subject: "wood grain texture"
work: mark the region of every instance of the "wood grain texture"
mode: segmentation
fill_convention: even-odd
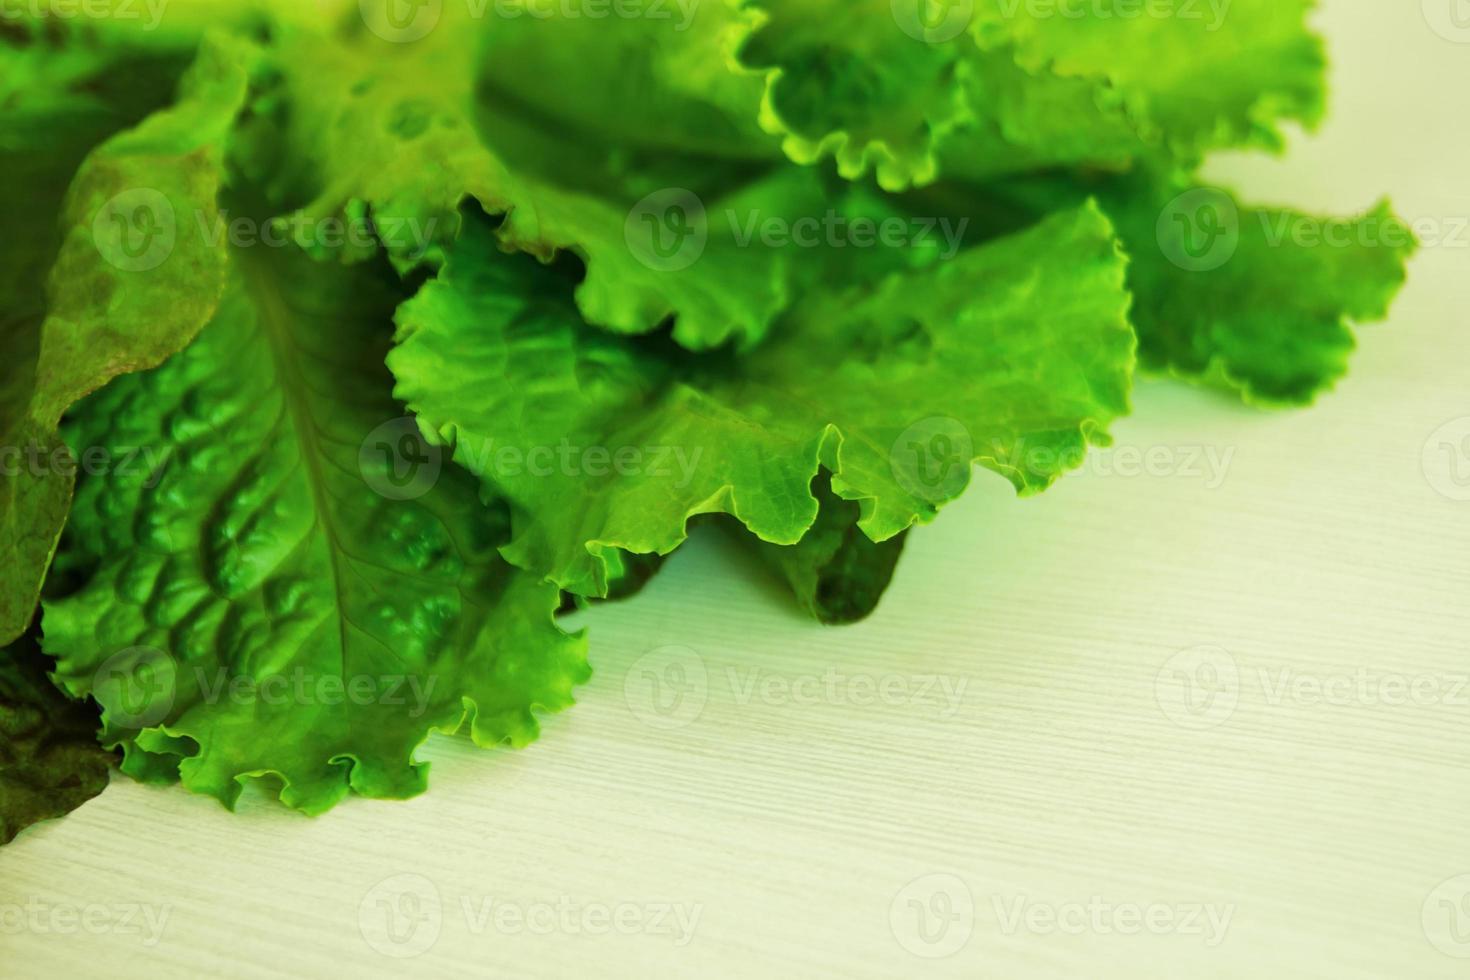
[[[431,792],[406,804],[354,801],[313,822],[251,797],[233,817],[209,800],[121,781],[66,820],[34,828],[0,853],[0,975],[150,977],[402,976],[1019,977],[1464,977],[1470,969],[1470,501],[1454,501],[1453,454],[1429,440],[1445,424],[1470,416],[1470,233],[1420,254],[1391,324],[1366,328],[1351,378],[1310,412],[1266,414],[1166,383],[1145,383],[1119,445],[1170,450],[1150,476],[1096,464],[1036,500],[1017,503],[999,479],[985,477],[933,527],[916,532],[880,614],[861,626],[834,631],[807,623],[747,559],[712,536],[696,539],[638,599],[587,613],[596,675],[573,712],[548,720],[540,743],[521,753],[480,752],[455,739],[433,742]],[[1335,62],[1333,120],[1319,136],[1296,138],[1288,162],[1234,159],[1215,168],[1259,199],[1352,213],[1389,191],[1404,216],[1449,224],[1470,214],[1460,100],[1470,79],[1470,45],[1436,34],[1415,4],[1330,0],[1321,16]],[[1230,461],[1217,480],[1186,465],[1196,448]],[[143,917],[119,923],[129,906],[167,918],[155,944]],[[95,917],[65,935],[67,908]]]

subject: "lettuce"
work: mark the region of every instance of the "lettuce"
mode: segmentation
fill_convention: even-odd
[[[339,42],[311,34],[287,34],[278,45],[276,87],[287,144],[273,179],[310,198],[295,219],[312,222],[369,211],[390,255],[406,267],[436,257],[458,235],[464,201],[504,218],[496,231],[500,246],[546,259],[563,250],[577,254],[587,271],[575,294],[584,318],[614,332],[645,335],[675,316],[674,336],[690,349],[715,348],[731,340],[756,343],[794,294],[794,257],[744,249],[726,225],[709,226],[700,263],[661,262],[628,246],[630,227],[637,232],[640,204],[649,215],[671,201],[700,198],[711,211],[757,205],[766,211],[801,215],[823,207],[815,173],[767,168],[781,162],[773,149],[770,164],[747,167],[742,140],[710,137],[712,108],[699,103],[689,106],[671,95],[665,127],[683,118],[689,140],[658,139],[649,133],[642,110],[616,133],[601,136],[583,113],[558,115],[564,101],[534,113],[538,91],[507,91],[498,32],[486,32],[483,44],[466,43],[477,36],[467,9],[447,4],[439,28],[416,44],[396,44],[366,32]],[[560,30],[537,38],[538,68],[548,71]],[[728,160],[716,153],[723,139],[735,141]],[[584,41],[574,52],[604,47],[601,39]],[[531,55],[516,47],[513,56],[529,62]]]
[[[1139,338],[1140,360],[1146,369],[1238,391],[1246,400],[1266,405],[1307,405],[1344,374],[1355,342],[1351,324],[1383,318],[1405,277],[1405,264],[1418,248],[1412,234],[1383,201],[1351,219],[1329,218],[1288,209],[1244,204],[1226,189],[1200,184],[1178,174],[1144,172],[1122,176],[1087,174],[1020,178],[945,192],[944,205],[993,230],[1027,226],[1055,209],[1096,199],[1114,222],[1122,247],[1130,257],[1128,284],[1135,301],[1130,315]],[[908,206],[928,209],[938,203],[921,195]]]
[[[424,5],[406,26],[355,2],[174,0],[157,25],[110,17],[64,24],[26,15],[0,30],[0,215],[0,549],[0,837],[77,805],[101,789],[113,758],[134,779],[177,783],[231,805],[253,779],[302,812],[321,813],[351,793],[401,799],[427,785],[418,749],[432,733],[467,733],[478,745],[525,745],[588,677],[587,640],[556,625],[559,610],[636,593],[700,521],[734,533],[820,622],[851,622],[875,611],[911,533],[965,491],[976,463],[1027,495],[1043,491],[1109,438],[1139,369],[1230,389],[1258,405],[1305,405],[1344,374],[1356,323],[1385,316],[1415,244],[1385,203],[1347,220],[1249,204],[1197,177],[1209,152],[1229,147],[1280,151],[1287,125],[1314,126],[1324,110],[1322,43],[1305,28],[1308,0],[1241,0],[1166,17],[1127,15],[1137,4],[1095,4],[1085,17],[1052,17],[1018,1],[732,0],[664,9],[666,17],[508,16],[494,5]],[[138,449],[146,465],[103,465]]]
[[[794,306],[768,343],[741,357],[688,358],[672,347],[630,343],[583,324],[556,285],[555,273],[498,256],[491,235],[469,225],[441,275],[400,310],[398,344],[387,360],[399,383],[397,394],[495,496],[511,502],[516,528],[505,553],[515,564],[539,570],[568,592],[601,597],[620,551],[665,554],[678,546],[693,515],[728,512],[764,541],[791,546],[812,527],[819,506],[809,487],[825,466],[835,495],[860,503],[859,528],[881,542],[934,515],[966,487],[974,460],[997,470],[1024,492],[1044,489],[1091,444],[1107,444],[1106,424],[1126,411],[1136,343],[1126,318],[1125,264],[1109,222],[1094,206],[1059,212],[1028,232],[964,253],[954,261]],[[984,284],[986,302],[974,303],[976,284]],[[549,447],[567,450],[553,464]]]
[[[1280,149],[1282,121],[1315,124],[1323,110],[1321,43],[1303,27],[1312,0],[1229,0],[1225,4],[1168,0],[1146,6],[1126,0],[1101,0],[1079,17],[1059,5],[1012,0],[858,0],[744,0],[761,18],[737,48],[740,64],[766,78],[761,121],[795,161],[809,163],[831,155],[843,177],[858,178],[872,169],[884,188],[897,191],[945,177],[985,178],[1058,165],[1124,168],[1141,159],[1194,165],[1209,149],[1243,145]]]
[[[329,808],[351,789],[368,796],[402,797],[422,790],[426,767],[411,756],[432,730],[467,730],[478,744],[526,744],[538,730],[532,709],[559,710],[586,675],[584,644],[552,624],[559,595],[542,577],[510,566],[499,554],[506,524],[500,508],[483,506],[467,473],[441,472],[397,418],[383,361],[396,297],[391,272],[377,265],[318,267],[303,253],[272,249],[232,249],[230,277],[218,310],[197,341],[157,370],[117,380],[76,412],[66,434],[73,445],[163,447],[159,467],[83,484],[69,525],[74,555],[89,568],[83,583],[67,598],[46,603],[45,648],[58,658],[57,679],[72,696],[93,696],[103,705],[103,744],[125,748],[123,771],[141,778],[173,778],[231,805],[248,778],[275,777],[283,801],[310,814]],[[130,677],[149,673],[157,679],[143,691],[130,691]]]
[[[28,625],[66,515],[73,488],[74,463],[23,466],[20,457],[56,461],[67,454],[55,431],[62,414],[76,401],[117,375],[157,365],[186,344],[202,327],[223,288],[224,261],[220,251],[198,237],[178,231],[179,216],[213,217],[224,177],[222,144],[245,100],[247,45],[230,39],[206,45],[183,83],[176,103],[98,145],[78,168],[63,201],[48,193],[31,198],[15,217],[34,220],[46,237],[17,264],[25,276],[5,283],[8,363],[3,384],[5,414],[0,422],[9,461],[0,476],[0,544],[8,558],[0,572],[0,643],[15,639]],[[85,84],[87,94],[37,101],[2,141],[27,169],[44,165],[50,180],[64,179],[75,150],[49,136],[50,126],[97,137],[117,115],[91,91],[93,72],[120,71],[120,63],[109,59],[82,70],[68,64],[66,92]],[[38,258],[51,264],[43,293],[33,265]],[[0,239],[27,242],[24,228],[14,228]],[[68,230],[59,240],[52,238],[52,226]]]

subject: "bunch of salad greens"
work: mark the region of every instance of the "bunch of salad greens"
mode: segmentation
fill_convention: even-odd
[[[819,620],[844,623],[870,613],[891,577],[906,534],[964,491],[976,462],[1031,495],[1055,482],[1127,412],[1136,367],[1235,391],[1258,405],[1304,405],[1341,375],[1354,342],[1348,323],[1384,316],[1414,242],[1385,205],[1332,225],[1345,233],[1310,242],[1290,230],[1323,219],[1243,202],[1193,176],[1212,150],[1283,147],[1283,125],[1313,126],[1323,112],[1324,50],[1305,24],[1311,0],[1055,4],[1010,0],[174,0],[166,6],[111,0],[0,22],[0,549],[0,841],[101,791],[112,763],[142,781],[175,781],[232,805],[249,779],[266,779],[287,806],[319,814],[349,794],[406,798],[426,786],[417,750],[431,732],[467,732],[478,745],[525,744],[588,676],[585,639],[557,627],[559,609],[636,590],[701,519],[747,540]]]

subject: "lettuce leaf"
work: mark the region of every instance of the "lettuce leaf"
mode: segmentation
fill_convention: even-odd
[[[501,257],[485,227],[469,223],[442,273],[399,311],[399,342],[388,358],[402,397],[429,432],[514,509],[514,534],[505,555],[575,594],[603,596],[620,563],[617,552],[666,554],[682,542],[691,516],[728,512],[766,542],[799,543],[818,515],[810,484],[825,465],[835,495],[859,503],[861,532],[880,542],[929,519],[967,486],[973,459],[1003,474],[1023,493],[1043,489],[1105,436],[1108,422],[1127,411],[1135,340],[1126,318],[1125,265],[1105,217],[1091,205],[1054,215],[1032,230],[939,264],[836,295],[818,293],[792,311],[765,345],[742,355],[691,357],[659,339],[633,343],[584,326],[554,272]]]
[[[217,217],[215,200],[223,180],[223,144],[245,99],[249,45],[222,37],[206,45],[182,84],[179,102],[106,141],[86,158],[67,193],[59,226],[65,234],[35,254],[45,260],[55,255],[42,300],[28,280],[2,284],[20,315],[7,321],[6,349],[18,357],[3,386],[8,411],[0,430],[7,456],[0,470],[0,550],[13,557],[0,567],[0,643],[17,637],[29,624],[71,500],[76,465],[55,433],[60,417],[75,401],[119,374],[154,366],[187,343],[208,320],[223,288],[224,252],[194,231],[193,223]],[[62,126],[71,113],[102,112],[95,106],[65,103],[56,116],[43,114],[28,125]],[[20,156],[43,137],[20,128],[11,137]],[[21,266],[32,276],[38,271],[34,258]],[[56,142],[62,156],[55,164],[64,168],[65,141]]]
[[[1078,16],[1019,0],[862,0],[858,2],[745,0],[744,6],[764,15],[741,41],[740,64],[767,79],[761,123],[779,136],[792,160],[808,164],[832,155],[842,176],[855,179],[873,169],[882,187],[897,192],[947,176],[983,179],[1049,166],[1100,165],[1118,169],[1143,158],[1191,167],[1209,150],[1238,144],[1280,149],[1282,121],[1313,125],[1321,116],[1324,59],[1320,42],[1304,25],[1312,0],[1230,0],[1229,4],[1172,2],[1163,5],[1104,0]]]
[[[821,212],[817,175],[781,165],[778,153],[755,168],[716,158],[696,139],[705,117],[687,111],[679,116],[690,137],[680,146],[658,138],[651,147],[570,126],[577,123],[530,111],[519,96],[506,95],[495,41],[502,36],[446,6],[437,30],[412,44],[394,44],[366,32],[343,39],[287,32],[275,50],[286,145],[273,170],[277,199],[306,201],[292,221],[370,215],[389,253],[402,268],[437,262],[442,248],[458,235],[462,202],[473,199],[486,211],[504,218],[497,232],[500,245],[548,260],[564,249],[580,257],[588,271],[576,294],[583,317],[616,333],[649,333],[676,316],[675,337],[691,350],[758,341],[791,298],[795,255],[742,248],[728,224],[703,218],[728,209],[749,211],[754,201],[766,214]],[[656,224],[674,204],[687,228],[668,229]]]
[[[514,104],[525,117],[537,119],[542,127],[575,133],[597,146],[616,146],[646,158],[657,156],[710,161],[727,159],[771,164],[782,158],[778,140],[763,131],[757,120],[765,81],[737,64],[734,47],[758,18],[731,2],[650,2],[639,17],[591,17],[570,5],[538,3],[536,16],[502,17],[480,30],[484,46],[480,61],[482,90],[490,101]],[[597,84],[557,84],[548,80],[595,79]],[[584,152],[571,160],[579,170],[590,164]]]
[[[1209,186],[1120,186],[1105,197],[1105,205],[1134,260],[1130,273],[1142,362],[1150,369],[1236,388],[1247,400],[1265,405],[1307,405],[1344,375],[1356,342],[1350,324],[1382,320],[1406,278],[1405,264],[1417,248],[1412,234],[1384,201],[1354,218],[1324,218],[1289,209],[1241,205],[1227,192]]]
[[[853,180],[873,169],[881,186],[892,191],[935,180],[939,166],[936,146],[953,130],[976,123],[979,110],[972,105],[965,59],[978,55],[968,37],[929,43],[903,33],[892,11],[902,6],[885,0],[860,0],[840,3],[809,0],[781,3],[760,0],[745,5],[761,14],[739,46],[738,57],[744,67],[766,78],[761,117],[764,128],[783,137],[783,149],[796,163],[809,164],[834,155],[840,175]]]
[[[58,659],[57,678],[73,696],[93,696],[104,706],[104,745],[124,747],[123,771],[143,779],[180,778],[185,786],[233,805],[247,779],[271,777],[284,803],[308,813],[322,812],[349,792],[397,799],[423,790],[428,766],[413,755],[430,732],[466,729],[478,745],[527,744],[539,731],[533,709],[556,710],[571,704],[573,687],[587,678],[584,643],[553,625],[558,591],[499,558],[506,523],[501,509],[481,506],[474,480],[427,453],[393,401],[383,360],[398,294],[386,265],[322,266],[291,248],[231,248],[229,283],[217,315],[190,347],[153,371],[118,379],[80,406],[66,433],[73,447],[154,447],[155,467],[90,477],[80,484],[67,542],[73,560],[89,570],[76,593],[45,604],[44,648]]]
[[[1384,202],[1354,217],[1319,217],[1292,209],[1243,204],[1228,190],[1196,183],[1181,176],[1143,171],[1125,176],[1052,175],[999,182],[981,187],[937,186],[911,200],[908,206],[923,211],[941,206],[995,232],[1032,223],[1052,211],[1095,198],[1111,218],[1130,260],[1128,284],[1134,298],[1132,317],[1139,336],[1140,363],[1146,369],[1237,391],[1249,402],[1264,405],[1307,405],[1344,375],[1356,343],[1351,324],[1382,319],[1406,278],[1406,263],[1418,247],[1411,232]]]
[[[1229,146],[1250,146],[1279,151],[1282,145],[1280,123],[1288,121],[1314,126],[1322,115],[1325,58],[1320,40],[1307,29],[1306,20],[1316,0],[1166,0],[1162,3],[1140,4],[1125,0],[1104,0],[1089,10],[1089,16],[1057,16],[1058,11],[1019,0],[990,0],[977,5],[973,33],[982,49],[1009,48],[1020,65],[1031,72],[1087,80],[1116,92],[1125,112],[1138,123],[1140,135],[1186,165],[1197,162],[1204,151]]]

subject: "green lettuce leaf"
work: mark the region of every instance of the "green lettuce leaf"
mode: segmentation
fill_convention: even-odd
[[[832,492],[859,505],[858,527],[875,542],[892,538],[964,491],[974,459],[1005,475],[1022,492],[1038,491],[1079,461],[1088,444],[1106,442],[1106,424],[1126,410],[1136,342],[1126,317],[1125,266],[1106,218],[1093,206],[1053,216],[1031,231],[932,266],[838,294],[813,293],[784,320],[764,345],[743,355],[687,355],[660,337],[630,341],[587,327],[565,300],[565,280],[554,270],[504,258],[486,228],[469,223],[442,273],[399,311],[399,342],[388,359],[398,390],[431,435],[452,447],[456,459],[514,507],[514,535],[505,555],[577,594],[603,596],[620,567],[619,552],[668,554],[684,539],[691,516],[728,512],[766,542],[796,545],[817,518],[818,502],[809,488],[822,465],[832,473]]]
[[[1058,16],[1058,9],[1017,0],[990,0],[977,5],[973,32],[981,48],[1013,50],[1016,62],[1031,72],[1087,80],[1116,91],[1129,116],[1138,121],[1141,136],[1188,164],[1210,149],[1241,145],[1277,150],[1281,147],[1280,123],[1289,120],[1312,126],[1322,117],[1325,58],[1320,40],[1306,28],[1306,19],[1316,0],[1167,0],[1147,5],[1127,0],[1104,0],[1083,16]]]
[[[55,433],[60,417],[75,401],[120,374],[154,366],[187,343],[209,318],[224,286],[223,250],[195,232],[195,223],[216,217],[215,201],[223,179],[223,143],[245,101],[249,46],[221,38],[206,45],[182,84],[177,103],[103,143],[87,157],[69,188],[54,241],[44,218],[23,207],[18,218],[41,224],[41,248],[21,265],[31,278],[39,274],[38,258],[51,264],[43,298],[34,287],[35,278],[0,283],[19,315],[6,317],[5,346],[20,360],[3,385],[8,412],[0,430],[5,457],[0,463],[0,550],[10,557],[0,569],[0,642],[17,637],[29,623],[70,502],[76,467]],[[67,119],[85,117],[83,140],[94,134],[98,119],[116,110],[84,102],[49,106],[56,115],[25,116],[25,124],[8,137],[19,156],[46,137],[25,127],[59,127],[58,142],[64,145]],[[9,233],[29,241],[18,227]]]
[[[619,147],[621,152],[675,157],[772,163],[781,158],[779,142],[757,125],[764,80],[737,64],[734,48],[757,18],[726,1],[667,0],[661,4],[647,4],[640,17],[588,17],[574,5],[535,3],[537,15],[499,16],[481,30],[484,46],[480,62],[482,90],[497,102],[511,102],[546,128],[578,133],[598,145]],[[584,152],[571,161],[583,170],[589,162]],[[516,8],[517,0],[504,0],[507,12]],[[554,84],[547,80],[575,80],[575,84]]]
[[[99,721],[95,705],[69,700],[46,676],[51,663],[42,655],[31,634],[0,653],[0,846],[10,842],[25,828],[40,821],[63,816],[105,790],[115,756],[97,744]]]
[[[1000,182],[979,189],[936,185],[908,203],[920,211],[941,206],[993,231],[1024,226],[1053,211],[1095,197],[1109,215],[1130,258],[1128,282],[1134,297],[1132,317],[1139,336],[1141,364],[1147,369],[1238,391],[1248,401],[1264,405],[1307,405],[1344,375],[1356,343],[1351,324],[1383,319],[1406,277],[1406,262],[1418,248],[1411,232],[1385,203],[1350,218],[1319,217],[1290,209],[1241,204],[1229,191],[1146,171],[1119,177],[1049,176]]]
[[[1406,277],[1406,262],[1416,249],[1415,238],[1384,201],[1356,218],[1327,219],[1288,209],[1239,205],[1227,192],[1207,187],[1134,187],[1106,195],[1106,206],[1134,260],[1129,274],[1143,365],[1151,369],[1229,386],[1253,402],[1268,405],[1305,405],[1343,376],[1356,343],[1350,324],[1383,319]]]
[[[151,372],[118,379],[80,406],[66,433],[74,446],[153,447],[156,466],[89,478],[80,485],[67,542],[91,573],[78,592],[45,605],[44,648],[58,658],[58,680],[75,696],[91,695],[104,705],[105,744],[125,747],[124,771],[142,778],[180,777],[186,787],[232,805],[248,778],[275,777],[284,803],[311,814],[326,810],[351,790],[373,797],[405,797],[423,790],[428,768],[413,755],[430,732],[467,729],[477,744],[527,744],[539,731],[533,709],[557,710],[571,703],[573,686],[587,678],[584,643],[553,625],[558,590],[502,561],[503,511],[481,505],[475,481],[426,451],[392,400],[384,361],[397,294],[385,265],[323,266],[289,247],[232,248],[230,281],[219,312],[194,344]]]
[[[77,29],[40,30],[39,26],[20,21],[0,35],[0,106],[4,106],[5,124],[0,129],[0,170],[7,178],[0,185],[0,343],[6,356],[0,362],[0,432],[5,434],[25,416],[33,389],[41,326],[45,311],[45,280],[62,242],[61,210],[66,192],[81,162],[95,146],[168,102],[187,61],[171,55],[141,55],[104,43]]]
[[[805,165],[833,155],[840,175],[853,180],[873,169],[881,186],[892,191],[933,181],[938,173],[937,145],[952,130],[976,123],[976,111],[970,103],[965,61],[977,55],[968,37],[928,43],[904,33],[892,11],[903,5],[884,0],[777,2],[758,0],[745,6],[761,13],[738,48],[741,65],[767,79],[761,115],[763,127],[783,137],[783,148],[794,161]]]
[[[725,211],[821,214],[816,175],[783,165],[777,153],[759,166],[717,158],[697,138],[704,116],[684,110],[674,117],[689,133],[684,142],[652,136],[653,146],[573,128],[584,116],[568,121],[530,109],[522,97],[506,92],[495,45],[507,25],[496,17],[489,28],[446,5],[438,28],[413,43],[393,43],[366,31],[341,39],[287,30],[274,48],[286,146],[273,172],[277,200],[306,202],[293,221],[370,216],[391,257],[402,267],[435,261],[459,231],[461,203],[473,198],[485,211],[504,218],[498,230],[499,245],[548,260],[563,249],[577,255],[588,269],[576,297],[584,318],[618,333],[647,333],[675,316],[675,337],[693,350],[757,341],[791,300],[794,255],[742,248],[730,223],[705,218]],[[346,259],[360,258],[364,250],[343,249]],[[512,54],[524,61],[532,55],[514,46]]]
[[[1210,149],[1241,144],[1279,150],[1283,120],[1313,125],[1321,116],[1324,60],[1320,42],[1304,25],[1311,0],[1235,0],[1144,4],[1126,0],[1105,0],[1080,17],[1020,0],[791,0],[744,0],[762,15],[737,49],[741,65],[767,79],[761,119],[796,162],[807,163],[832,155],[842,176],[855,179],[873,169],[881,186],[896,192],[946,176],[983,179],[1045,167],[1089,164],[1120,168],[1139,158],[1193,165]]]

